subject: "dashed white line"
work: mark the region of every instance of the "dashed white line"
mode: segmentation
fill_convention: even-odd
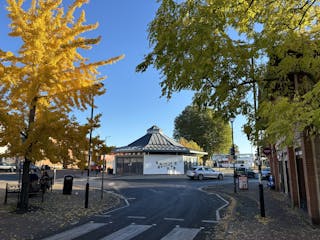
[[[97,217],[108,218],[112,216],[112,215],[101,214],[99,215],[94,215]]]
[[[164,218],[164,220],[171,221],[184,221],[184,219],[178,218]]]
[[[202,220],[203,223],[218,223],[218,221],[214,220]]]
[[[126,218],[133,219],[146,219],[146,217],[144,216],[129,216]]]

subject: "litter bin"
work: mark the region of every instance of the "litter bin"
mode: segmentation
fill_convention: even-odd
[[[63,193],[64,194],[68,194],[70,195],[72,191],[73,180],[73,176],[71,175],[67,175],[65,176],[64,177]]]
[[[112,175],[113,173],[113,169],[112,168],[108,168],[107,171],[108,174]]]

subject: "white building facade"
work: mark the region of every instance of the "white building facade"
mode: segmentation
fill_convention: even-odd
[[[161,129],[156,126],[153,126],[147,130],[147,134],[130,144],[124,147],[116,148],[114,151],[115,155],[115,166],[114,173],[120,175],[144,175],[159,174],[170,175],[185,174],[188,169],[197,164],[199,155],[206,155],[207,153],[193,150],[185,147],[162,133]]]

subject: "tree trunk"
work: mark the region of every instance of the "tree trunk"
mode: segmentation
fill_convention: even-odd
[[[210,155],[204,155],[203,158],[203,166],[206,166],[206,162],[210,159],[209,156]]]
[[[25,154],[25,160],[23,166],[22,184],[21,189],[20,198],[17,206],[17,210],[20,212],[27,212],[29,207],[28,205],[29,193],[28,195],[29,189],[29,185],[30,181],[29,176],[30,164],[31,162],[29,157],[31,152],[32,152],[32,141],[29,145]],[[28,140],[28,135],[35,120],[36,106],[37,98],[35,97],[32,102],[32,104],[29,113],[28,129],[24,137],[24,141]]]
[[[30,179],[29,178],[30,161],[26,158],[25,159],[25,163],[24,161],[23,168],[22,183],[20,197],[17,207],[19,212],[27,212],[28,210],[28,203],[29,195],[28,197]]]

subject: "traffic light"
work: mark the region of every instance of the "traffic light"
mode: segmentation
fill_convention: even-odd
[[[235,151],[234,147],[231,147],[230,150],[230,154],[231,156],[235,156]]]

